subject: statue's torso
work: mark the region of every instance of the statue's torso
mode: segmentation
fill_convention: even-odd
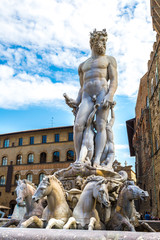
[[[84,62],[81,68],[83,73],[83,90],[90,95],[95,95],[99,94],[102,89],[108,89],[108,82],[107,84],[108,76],[107,78],[108,72],[107,70],[109,62],[107,56],[100,56],[96,58],[90,58]]]

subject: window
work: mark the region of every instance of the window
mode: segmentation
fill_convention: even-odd
[[[58,151],[55,151],[53,154],[53,162],[59,162],[59,155],[60,155]]]
[[[5,176],[1,176],[0,179],[0,185],[5,185]]]
[[[155,151],[159,150],[158,149],[158,141],[156,135],[155,137]]]
[[[73,141],[73,132],[69,133],[68,134],[68,141]]]
[[[46,153],[44,152],[43,151],[40,155],[40,163],[46,163]]]
[[[149,105],[149,97],[147,95],[146,100],[146,106],[148,109]]]
[[[47,141],[47,137],[48,136],[44,135],[42,137],[42,143],[46,143]]]
[[[23,144],[23,138],[19,138],[19,146],[22,146]]]
[[[15,177],[15,185],[16,183],[20,178],[20,174],[16,174]]]
[[[5,166],[7,165],[7,157],[6,156],[2,158],[2,165]]]
[[[32,182],[33,176],[32,178],[32,174],[28,173],[30,174],[27,174],[27,180],[31,182]]]
[[[17,158],[17,165],[23,164],[22,163],[22,155],[18,155]]]
[[[33,145],[34,143],[34,137],[30,137],[30,145]]]
[[[153,95],[154,91],[153,79],[152,77],[151,84],[151,97]]]
[[[155,76],[156,82],[156,87],[157,85],[159,80],[158,71],[158,67],[156,66]]]
[[[149,194],[150,198],[150,207],[152,207],[152,190],[150,190],[150,196]]]
[[[43,174],[42,172],[39,176],[39,183],[42,181],[45,176],[44,172]]]
[[[28,156],[28,164],[32,164],[34,161],[34,154],[30,153]]]
[[[9,147],[9,139],[5,139],[4,142],[4,147]]]
[[[70,149],[67,153],[67,161],[74,161],[74,152],[71,150]]]
[[[59,142],[59,134],[55,134],[55,142]]]

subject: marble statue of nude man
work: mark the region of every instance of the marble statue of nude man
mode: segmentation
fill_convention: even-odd
[[[96,167],[100,165],[100,159],[104,149],[106,142],[106,124],[108,117],[110,106],[113,101],[113,97],[118,85],[117,80],[117,66],[116,61],[113,57],[105,55],[106,49],[107,33],[105,29],[101,31],[96,31],[96,28],[90,35],[91,57],[86,60],[85,62],[81,63],[78,70],[79,74],[80,84],[80,88],[77,99],[67,98],[66,103],[71,107],[77,106],[78,110],[76,116],[74,126],[74,142],[76,154],[76,163],[80,162],[79,161],[79,157],[82,143],[83,133],[87,120],[89,116],[92,111],[94,104],[93,99],[92,101],[93,96],[96,96],[96,104],[100,105],[96,113],[96,130],[97,132],[95,140],[95,152],[94,157],[93,166]]]

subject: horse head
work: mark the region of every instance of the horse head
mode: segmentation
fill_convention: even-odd
[[[20,180],[20,178],[17,182],[17,186],[15,190],[16,192],[17,197],[16,200],[18,205],[23,205],[24,207],[24,202],[27,197],[30,193],[29,188],[29,184],[31,187],[32,191],[32,193],[35,188],[32,183],[28,183],[30,182],[24,179],[25,180]]]
[[[149,197],[149,195],[147,191],[145,191],[134,184],[134,182],[128,181],[126,184],[125,189],[126,187],[126,191],[125,192],[127,193],[125,193],[129,200],[137,200],[139,199],[144,200]]]
[[[49,176],[45,176],[41,182],[40,183],[36,191],[32,197],[32,199],[36,202],[46,196],[50,194],[51,190],[51,183],[50,178]]]
[[[110,205],[109,196],[108,189],[109,183],[104,179],[102,180],[101,180],[96,183],[94,188],[93,189],[93,196],[99,203],[104,205],[105,207],[109,207]]]

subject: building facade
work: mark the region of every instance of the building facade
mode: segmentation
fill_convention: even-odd
[[[52,174],[59,169],[68,167],[70,163],[74,161],[75,156],[74,152],[73,139],[73,126],[67,126],[69,127],[49,128],[36,130],[32,130],[5,134],[0,134],[0,205],[4,205],[11,208],[10,214],[11,213],[15,204],[16,195],[15,194],[16,180],[21,179],[27,179],[32,182],[34,182],[37,186],[42,179],[44,175]]]
[[[136,118],[128,121],[127,122],[127,126],[130,149],[134,148],[134,152],[136,157],[136,170],[137,184],[143,189],[148,191],[150,197],[147,202],[142,203],[140,200],[139,205],[139,211],[143,213],[146,211],[150,211],[154,216],[160,216],[160,2],[155,0],[151,0],[151,12],[153,23],[153,29],[157,32],[156,41],[153,46],[153,50],[150,55],[150,59],[148,62],[148,70],[146,74],[141,78],[139,88],[136,105],[135,112]],[[133,125],[134,131],[129,133],[129,128]]]

